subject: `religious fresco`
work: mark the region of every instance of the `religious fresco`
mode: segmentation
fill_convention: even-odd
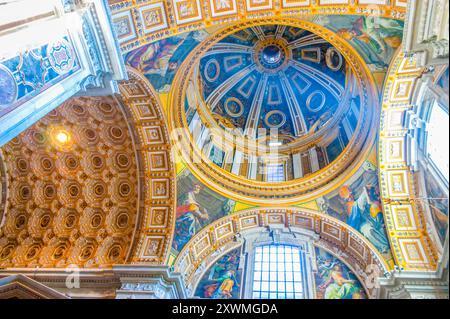
[[[204,227],[212,222],[233,212],[235,202],[222,196],[205,186],[195,178],[188,169],[184,169],[177,177],[177,204],[175,232],[173,242],[173,253],[180,252],[187,242]]]
[[[208,32],[204,30],[200,30],[168,38],[149,44],[143,46],[125,55],[124,59],[127,64],[143,73],[158,93],[165,93],[169,91],[172,82],[179,67],[183,62],[189,53],[201,42],[209,36]]]
[[[206,272],[201,279],[196,289],[195,296],[202,298],[217,299],[239,299],[242,271],[239,267],[241,252],[241,248],[238,248],[226,254],[214,263]]]
[[[368,239],[387,261],[392,261],[392,256],[389,241],[387,236],[381,204],[377,172],[377,168],[372,157],[377,154],[373,151],[358,171],[344,184],[336,190],[312,202],[296,204],[295,206],[321,211],[348,224]],[[188,242],[202,229],[209,224],[223,217],[244,209],[248,209],[250,206],[223,196],[199,182],[187,168],[183,167],[177,176],[177,217],[172,252],[174,258]],[[436,217],[442,216],[440,212]]]
[[[380,253],[387,259],[392,259],[382,211],[382,206],[380,200],[380,194],[378,181],[377,168],[373,163],[367,160],[355,175],[354,175],[343,185],[336,191],[329,194],[318,200],[319,205],[321,210],[327,214],[345,222],[358,231],[371,242]]]
[[[60,82],[80,69],[80,65],[73,46],[68,36],[66,36],[57,41],[52,42],[36,48],[22,52],[16,56],[0,60],[0,117],[54,85]]]
[[[317,16],[313,21],[335,32],[341,37],[349,42],[358,52],[369,66],[375,70],[387,70],[396,50],[399,48],[402,42],[404,25],[403,21],[371,16],[367,17],[363,16],[340,15]]]
[[[344,263],[324,250],[317,247],[315,247],[317,271],[314,275],[315,285],[316,299],[366,299],[367,297],[365,291],[355,275]]]

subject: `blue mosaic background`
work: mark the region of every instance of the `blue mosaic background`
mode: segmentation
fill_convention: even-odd
[[[0,116],[4,115],[25,102],[54,85],[73,74],[80,69],[80,65],[74,49],[67,36],[62,39],[35,49],[23,52],[12,58],[4,60],[0,62]]]

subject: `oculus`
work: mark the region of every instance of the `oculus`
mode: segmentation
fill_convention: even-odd
[[[268,38],[261,41],[257,42],[254,48],[254,61],[259,67],[262,72],[276,73],[278,71],[284,68],[291,54],[291,51],[286,40],[282,39],[278,39]]]

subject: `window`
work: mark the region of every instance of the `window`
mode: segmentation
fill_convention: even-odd
[[[261,246],[255,248],[254,259],[252,299],[305,299],[305,276],[304,272],[305,266],[305,259],[304,252],[297,247],[286,245],[278,245],[273,244],[269,245]]]
[[[35,0],[1,0],[0,20],[0,24],[2,27],[15,26],[26,23],[32,21],[50,17],[51,16],[55,16],[55,7],[57,1],[53,0],[40,0],[38,4]]]
[[[284,165],[282,164],[268,164],[267,167],[267,177],[266,181],[269,182],[280,182],[285,181],[284,169]]]
[[[433,163],[445,178],[448,182],[449,176],[449,114],[435,101],[433,106],[428,124],[428,129],[427,152],[430,158]]]
[[[222,167],[224,160],[225,152],[220,149],[214,145],[213,145],[210,152],[210,157],[209,157],[212,162],[220,167]]]

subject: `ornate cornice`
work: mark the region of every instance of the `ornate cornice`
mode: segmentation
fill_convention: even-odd
[[[68,297],[63,294],[21,274],[16,274],[0,279],[0,299],[9,299],[13,298],[24,299],[68,299]]]
[[[378,291],[377,298],[392,299],[449,299],[449,285],[448,260],[449,250],[444,251],[444,252],[439,265],[435,272],[406,271],[400,270],[392,271],[387,277],[379,280],[380,288]],[[448,247],[448,232],[447,235],[445,246]]]

